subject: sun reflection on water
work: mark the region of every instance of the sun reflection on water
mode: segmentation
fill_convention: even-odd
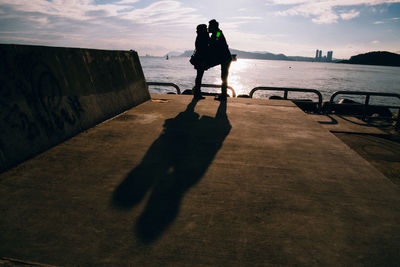
[[[228,79],[228,85],[234,89],[237,95],[248,94],[253,88],[261,86],[304,88],[317,89],[322,93],[324,101],[328,101],[333,92],[342,90],[386,92],[390,93],[398,91],[398,85],[400,81],[399,68],[391,67],[360,65],[348,65],[332,63],[301,62],[291,61],[244,59],[239,57],[236,62],[232,62]],[[146,81],[169,82],[177,84],[182,91],[190,89],[194,86],[196,71],[190,63],[188,57],[172,57],[168,60],[161,58],[151,58],[141,57],[141,62]],[[219,65],[204,72],[202,83],[221,85],[221,70]],[[282,92],[259,91],[252,97],[257,98],[267,98],[271,95],[282,95]],[[151,92],[166,93],[175,90],[168,87],[153,87]],[[221,92],[220,88],[201,88],[205,92]],[[399,102],[384,99],[385,103],[398,106]],[[288,95],[292,98],[292,92]]]
[[[248,94],[248,89],[244,78],[248,73],[249,69],[251,65],[248,61],[238,59],[237,61],[233,61],[231,64],[229,71],[228,81],[228,85],[232,87],[235,91],[236,95],[247,94]],[[216,77],[214,83],[217,84],[221,84],[221,80],[220,77]],[[228,92],[229,94],[229,89]]]

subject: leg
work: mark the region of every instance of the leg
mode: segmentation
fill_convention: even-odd
[[[202,79],[204,72],[204,70],[202,69],[197,69],[197,73],[195,81],[195,86],[193,92],[194,97],[200,97],[201,95],[201,87]]]
[[[221,95],[219,99],[224,100],[226,100],[227,96],[228,79],[229,69],[231,62],[230,60],[229,62],[223,63],[221,65],[221,78],[222,82],[221,89]]]

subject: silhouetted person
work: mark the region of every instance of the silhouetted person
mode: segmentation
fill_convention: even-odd
[[[230,53],[228,45],[224,36],[222,32],[219,28],[219,23],[214,19],[209,22],[208,30],[211,34],[210,45],[210,67],[218,65],[221,65],[221,78],[222,82],[221,89],[221,94],[215,100],[226,101],[227,95],[228,79],[229,69],[232,59],[231,53]]]
[[[123,208],[130,208],[142,201],[146,194],[150,191],[149,198],[143,211],[136,222],[136,234],[140,241],[147,243],[156,240],[175,219],[178,214],[181,201],[187,191],[201,179],[207,170],[231,129],[231,126],[226,113],[226,101],[221,102],[215,117],[205,116],[200,117],[198,113],[193,111],[199,99],[193,98],[185,110],[173,118],[165,120],[164,130],[147,151],[140,164],[132,170],[114,192],[113,199],[114,204]]]
[[[201,87],[202,79],[204,71],[208,69],[209,47],[209,41],[210,39],[208,33],[206,24],[199,24],[196,29],[197,35],[195,43],[195,49],[194,60],[192,63],[197,71],[195,82],[195,86],[193,92],[194,98],[201,99],[205,99],[201,94]]]

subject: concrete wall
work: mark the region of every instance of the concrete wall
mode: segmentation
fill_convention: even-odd
[[[101,122],[149,99],[150,97],[138,56],[135,51],[113,51],[82,49],[0,44],[0,172],[29,158]]]

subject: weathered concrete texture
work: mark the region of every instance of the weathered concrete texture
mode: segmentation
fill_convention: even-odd
[[[400,190],[371,165],[336,137],[289,102],[245,99],[229,99],[226,108],[210,98],[190,104],[191,96],[155,95],[153,100],[142,104],[113,119],[99,125],[0,175],[0,256],[55,265],[157,266],[247,266],[292,265],[349,266],[359,265],[382,266],[396,265],[400,260]]]
[[[0,44],[0,172],[7,168],[51,147],[74,135],[149,99],[149,95],[140,63],[136,51],[110,51],[83,49],[12,45]]]
[[[354,117],[338,115],[311,115],[310,117],[320,123],[322,127],[329,130],[360,155],[374,166],[394,183],[400,186],[400,137],[399,132],[395,131],[391,122],[383,121],[363,121]]]

